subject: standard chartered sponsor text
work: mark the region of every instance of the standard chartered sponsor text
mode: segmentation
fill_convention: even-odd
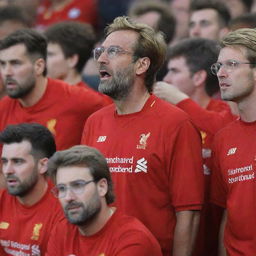
[[[129,167],[123,167],[120,165],[113,167],[115,166],[110,166],[110,172],[117,172],[124,173],[129,172],[127,173],[132,173],[133,169],[133,165],[134,157],[128,158],[112,157],[114,158],[106,158],[108,164],[128,164],[126,163],[131,164]]]
[[[251,165],[247,165],[249,166],[245,166],[233,169],[229,169],[228,172],[228,176],[235,176],[233,177],[228,178],[228,182],[231,183],[246,181],[251,180],[255,178],[254,172],[252,172],[253,170],[253,166]],[[239,174],[238,176],[236,175]],[[251,173],[248,173],[249,172]]]
[[[114,158],[106,158],[108,164],[117,163],[123,163],[121,164],[125,163],[128,163],[133,164],[134,157],[128,158],[112,157]]]
[[[233,169],[229,169],[228,171],[228,175],[234,175],[250,171],[254,170],[253,169],[252,163],[251,165],[237,168]]]

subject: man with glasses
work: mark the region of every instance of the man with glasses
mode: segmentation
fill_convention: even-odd
[[[51,234],[46,255],[48,256],[79,255],[86,255],[95,256],[101,255],[140,256],[147,255],[158,256],[162,255],[160,247],[156,240],[143,224],[133,217],[127,216],[122,214],[115,208],[109,206],[114,200],[113,186],[108,166],[106,161],[102,154],[97,150],[93,148],[85,146],[75,146],[69,149],[55,153],[49,162],[49,172],[56,185],[53,190],[54,195],[59,199],[64,211],[66,218],[58,224]]]
[[[117,17],[107,30],[107,37],[100,47],[95,49],[94,56],[98,63],[101,80],[99,90],[112,98],[115,104],[109,106],[91,116],[86,124],[81,144],[86,144],[98,148],[105,156],[109,165],[116,190],[117,198],[116,204],[118,208],[128,214],[139,218],[150,230],[160,243],[164,255],[187,255],[191,253],[198,225],[200,211],[203,199],[203,176],[201,152],[201,142],[199,134],[184,112],[151,94],[153,85],[155,81],[155,76],[165,59],[166,45],[162,36],[146,25],[136,23],[125,17]]]
[[[5,130],[0,133],[0,141],[3,145],[1,160],[3,173],[7,189],[0,190],[0,255],[45,255],[49,234],[56,222],[63,218],[63,214],[58,201],[51,193],[52,185],[48,180],[46,176],[48,158],[50,158],[55,151],[56,147],[53,136],[49,130],[43,126],[35,123],[28,124],[25,123],[21,124],[8,126]]]
[[[211,198],[213,203],[225,208],[225,213],[223,218],[222,227],[220,234],[222,241],[224,233],[224,246],[221,246],[219,255],[226,255],[235,256],[239,255],[254,256],[256,252],[256,217],[255,219],[256,205],[255,200],[256,196],[255,175],[256,135],[255,137],[256,122],[256,110],[255,106],[256,98],[256,30],[246,28],[230,32],[221,42],[221,48],[217,63],[213,64],[211,68],[212,72],[218,77],[221,94],[222,99],[237,102],[239,111],[240,118],[226,126],[215,136],[214,143],[214,155],[213,160],[214,168],[213,173]]]

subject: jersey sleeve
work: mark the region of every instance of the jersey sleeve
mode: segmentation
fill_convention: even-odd
[[[204,192],[204,179],[203,172],[201,140],[199,133],[190,121],[186,119],[180,126],[176,135],[175,143],[172,152],[170,170],[169,182],[170,192],[172,204],[176,211],[191,210],[200,210],[203,202]]]
[[[190,99],[186,99],[182,101],[176,105],[183,110],[187,113],[188,113],[193,123],[201,130],[214,134],[220,129],[227,124],[232,121],[236,118],[231,112],[229,108],[222,109],[224,110],[222,111],[217,111],[219,112],[207,110],[198,105],[197,103]]]

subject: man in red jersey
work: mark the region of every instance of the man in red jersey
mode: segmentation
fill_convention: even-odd
[[[82,23],[78,22],[62,22],[52,25],[45,31],[45,35],[47,38],[48,43],[47,50],[47,76],[54,79],[59,79],[64,81],[72,85],[74,85],[89,89],[91,88],[83,81],[82,73],[84,66],[90,57],[92,52],[95,41],[95,35],[92,28],[87,24]],[[106,103],[112,103],[111,99],[105,95],[99,93],[100,96],[103,97]],[[89,86],[93,87],[92,85]]]
[[[108,166],[106,161],[102,154],[97,150],[93,148],[85,146],[75,146],[67,150],[57,152],[49,161],[49,172],[56,185],[52,191],[60,201],[67,219],[63,219],[52,232],[47,251],[47,256],[89,255],[92,256],[104,255],[119,256],[145,256],[149,255],[156,256],[161,256],[161,250],[157,241],[145,226],[135,218],[122,214],[118,209],[109,206],[114,200],[113,186]]]
[[[213,150],[213,164],[214,164],[211,195],[213,203],[225,208],[221,232],[221,241],[224,233],[224,246],[220,247],[220,255],[238,256],[242,255],[251,256],[255,255],[256,251],[256,244],[255,217],[256,207],[255,200],[256,196],[255,175],[255,158],[256,150],[255,127],[256,113],[255,109],[256,91],[256,30],[247,28],[233,31],[228,34],[221,42],[221,48],[217,63],[213,64],[211,68],[213,73],[218,77],[222,100],[232,101],[237,102],[240,118],[228,125],[218,132],[214,139]]]
[[[0,141],[3,145],[1,158],[2,168],[7,189],[0,190],[0,248],[1,256],[8,255],[45,255],[49,234],[56,222],[62,219],[63,215],[59,203],[51,193],[52,184],[46,179],[47,165],[48,160],[56,150],[56,146],[52,135],[48,129],[41,125],[34,123],[25,123],[21,124],[8,126],[5,130],[0,133]]]
[[[60,79],[72,85],[87,86],[86,84],[82,82],[82,73],[84,66],[90,57],[95,43],[95,35],[93,30],[91,26],[87,24],[78,22],[62,22],[52,25],[44,32],[48,42],[47,51],[47,76],[56,79]]]
[[[159,97],[169,102],[174,104],[189,114],[195,125],[200,129],[203,149],[202,154],[204,161],[204,170],[206,185],[205,204],[201,215],[198,238],[195,247],[194,256],[208,256],[217,255],[218,241],[218,235],[222,211],[222,208],[213,205],[209,203],[210,171],[208,162],[211,155],[213,135],[226,124],[234,119],[229,106],[223,101],[211,98],[211,96],[219,91],[218,81],[217,77],[212,74],[210,68],[212,63],[216,62],[218,57],[219,49],[218,43],[210,39],[196,38],[191,39],[185,39],[173,46],[169,48],[168,61],[167,63],[168,71],[164,78],[164,82],[158,82],[154,89],[154,93]],[[211,118],[214,114],[218,115],[217,118]]]
[[[80,143],[83,127],[88,116],[106,104],[105,101],[96,92],[82,88],[73,87],[61,81],[50,79],[46,77],[46,64],[47,42],[43,35],[30,29],[24,29],[13,33],[1,41],[0,46],[0,68],[7,95],[0,101],[0,130],[3,130],[7,124],[12,124],[24,122],[36,122],[45,126],[52,132],[55,137],[57,149],[64,149]]]
[[[175,107],[151,94],[156,73],[165,60],[166,46],[162,35],[146,25],[136,23],[125,17],[118,17],[108,28],[106,38],[102,45],[94,50],[94,56],[98,63],[101,80],[99,90],[112,98],[115,104],[108,107],[92,116],[85,127],[82,143],[96,147],[104,154],[110,167],[117,195],[116,205],[121,210],[140,219],[156,237],[160,243],[164,255],[187,255],[191,253],[199,219],[199,212],[201,208],[203,199],[203,178],[200,135],[191,123],[187,114]]]

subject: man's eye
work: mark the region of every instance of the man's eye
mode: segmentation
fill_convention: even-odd
[[[229,67],[237,67],[239,63],[235,61],[229,61],[225,64]]]
[[[66,187],[64,186],[59,186],[58,189],[59,192],[61,193],[66,191]]]
[[[115,55],[117,53],[117,49],[113,47],[109,47],[108,50],[108,54],[113,55]]]
[[[74,182],[72,185],[73,188],[75,189],[80,188],[84,186],[84,182]]]

